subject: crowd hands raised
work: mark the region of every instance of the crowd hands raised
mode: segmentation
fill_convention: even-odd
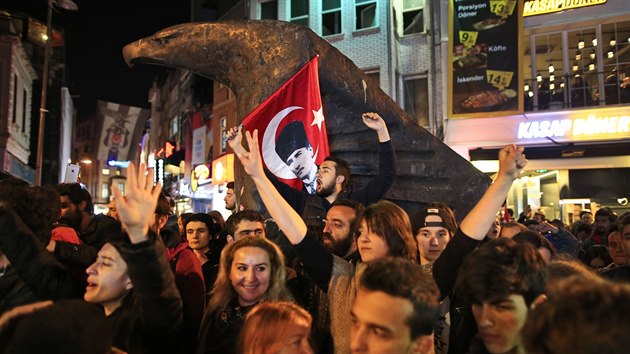
[[[315,194],[288,189],[265,173],[256,132],[242,132],[240,126],[229,131],[229,143],[260,195],[270,219],[239,204],[231,184],[224,202],[232,214],[225,222],[219,212],[171,215],[169,202],[144,165],[129,167],[126,194],[113,187],[114,202],[110,206],[110,216],[93,215],[90,195],[77,184],[62,184],[55,189],[22,185],[14,181],[0,181],[0,353],[199,353],[280,354],[303,353],[451,353],[626,353],[629,344],[630,276],[630,216],[618,219],[609,209],[596,212],[594,230],[586,228],[588,216],[572,228],[546,221],[541,215],[523,213],[521,222],[504,222],[497,217],[511,185],[527,164],[523,148],[511,145],[500,150],[498,177],[459,224],[448,205],[436,201],[411,216],[397,205],[382,199],[395,178],[395,157],[386,124],[377,113],[367,113],[362,117],[366,126],[377,133],[380,153],[379,175],[363,189],[350,192],[347,188],[350,176],[347,162],[330,156],[318,169]],[[592,249],[610,248],[611,261]]]

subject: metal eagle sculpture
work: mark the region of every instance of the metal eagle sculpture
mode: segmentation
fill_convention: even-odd
[[[373,134],[361,121],[361,114],[370,111],[379,113],[387,123],[398,160],[397,178],[385,198],[394,201],[412,215],[418,209],[433,201],[444,202],[453,208],[459,220],[474,206],[489,184],[489,178],[423,128],[393,100],[377,86],[368,84],[370,80],[354,63],[333,46],[306,27],[282,21],[259,20],[233,22],[191,23],[178,25],[161,30],[151,36],[140,39],[124,47],[123,54],[128,65],[151,64],[184,69],[224,84],[235,94],[237,101],[237,118],[239,122],[315,56],[319,54],[319,74],[321,97],[325,112],[331,153],[348,161],[352,172],[351,184],[359,187],[378,173],[378,143]],[[240,165],[235,163],[236,191],[244,187],[242,197],[249,206],[253,202],[260,206],[253,184]]]

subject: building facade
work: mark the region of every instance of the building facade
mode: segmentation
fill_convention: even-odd
[[[568,223],[574,221],[579,211],[587,209],[593,211],[602,206],[610,207],[620,213],[628,211],[630,163],[630,25],[627,1],[619,0],[581,2],[564,2],[563,6],[585,4],[590,6],[553,9],[548,8],[537,1],[525,0],[523,4],[522,70],[524,79],[521,93],[524,103],[524,114],[479,118],[448,119],[446,126],[447,130],[445,142],[484,171],[492,172],[497,170],[496,153],[501,146],[512,143],[523,145],[529,160],[526,174],[513,187],[507,203],[518,213],[530,204],[534,210],[542,209],[550,219],[559,218]]]
[[[251,0],[247,2],[248,17],[252,19],[277,19],[307,26],[338,49],[367,74],[382,90],[396,101],[413,117],[417,118],[418,124],[440,137],[442,133],[442,116],[443,108],[441,90],[442,81],[440,68],[441,50],[439,35],[439,7],[432,8],[432,2],[423,0],[395,0],[391,1],[371,0],[358,0],[354,1],[340,0],[321,1],[297,0]]]
[[[33,96],[33,84],[38,77],[25,50],[19,37],[14,35],[2,34],[0,38],[0,119],[0,167],[3,172],[24,180],[30,183],[34,183],[34,169],[28,165],[30,153],[31,123]]]

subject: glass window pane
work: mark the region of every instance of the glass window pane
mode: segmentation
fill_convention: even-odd
[[[374,2],[374,0],[355,0],[355,4],[357,5],[361,4]]]
[[[308,10],[309,4],[308,0],[291,0],[291,18],[293,18],[308,15]]]
[[[420,8],[423,7],[424,3],[424,0],[403,0],[403,10],[414,9]]]
[[[306,26],[308,26],[308,17],[303,17],[305,18],[295,19],[290,21],[290,22],[301,25]]]
[[[599,88],[598,84],[599,76],[597,73],[597,58],[598,42],[595,36],[595,28],[587,28],[568,32],[569,54],[569,58],[574,62],[570,71],[569,94],[570,106],[576,108],[597,104],[599,97]]]
[[[367,28],[376,27],[376,2],[371,4],[363,5],[356,7],[356,30]]]
[[[332,10],[340,8],[340,1],[342,0],[323,0],[322,3],[322,9],[323,11]]]
[[[535,37],[536,64],[536,84],[537,92],[538,110],[561,109],[566,106],[565,99],[565,87],[563,73],[567,72],[563,68],[562,54],[563,56],[562,41],[562,33],[552,33],[540,35]]]
[[[323,36],[331,35],[341,33],[341,11],[334,11],[336,12],[327,13],[322,15],[322,30]]]
[[[270,1],[262,3],[261,4],[261,14],[260,18],[263,19],[270,19],[277,20],[278,18],[277,5],[277,1]]]
[[[427,78],[420,78],[418,79],[404,80],[404,108],[407,113],[416,118],[419,125],[425,127],[429,126],[429,116],[428,111],[429,107],[428,100],[428,82]]]
[[[403,35],[406,35],[416,33],[420,33],[424,32],[424,27],[423,10],[418,10],[416,11],[408,11],[403,13]]]

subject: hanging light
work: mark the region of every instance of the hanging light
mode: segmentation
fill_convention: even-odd
[[[578,63],[576,62],[574,63],[572,68],[574,72],[577,71],[578,71],[579,67],[578,68]]]
[[[530,86],[527,84],[525,84],[524,87],[524,91],[526,91],[526,92],[530,90]]]
[[[596,54],[594,50],[591,50],[589,54],[590,59],[595,59]]]
[[[592,40],[592,44],[595,48],[597,45],[597,38],[595,37],[594,36]]]
[[[533,97],[534,93],[533,95],[533,91],[529,91],[528,94],[528,95],[530,98]]]
[[[575,59],[579,61],[580,59],[581,61],[582,55],[581,57],[581,53],[578,49],[578,51],[576,51],[576,54]]]
[[[551,74],[549,78],[551,82],[555,81],[555,75]]]
[[[556,89],[555,88],[555,84],[553,83],[552,83],[549,85],[549,89],[552,90]]]
[[[553,73],[555,70],[555,69],[552,62],[550,62],[548,69],[549,73]]]
[[[536,80],[537,78],[537,82],[541,82],[542,80],[542,74],[541,76],[540,71],[537,75]]]
[[[564,88],[565,86],[564,82],[560,83],[560,88]]]
[[[612,36],[609,43],[611,47],[612,46],[615,46],[617,42],[616,43],[616,38],[613,36]]]
[[[614,53],[612,49],[607,52],[607,57],[611,59],[614,57]]]
[[[595,70],[595,63],[593,62],[591,62],[588,67],[589,69],[589,71],[591,71]]]
[[[581,37],[579,42],[578,43],[578,49],[583,49],[585,45],[583,38]],[[630,39],[629,37],[629,41],[630,43]]]

